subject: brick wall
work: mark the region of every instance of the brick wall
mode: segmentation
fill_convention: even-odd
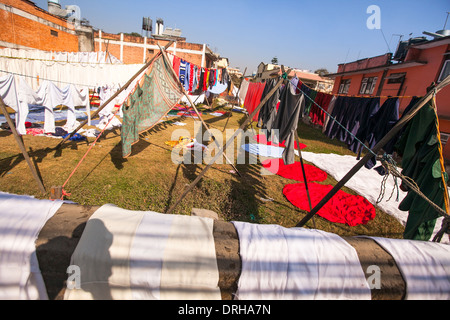
[[[65,20],[55,16],[39,8],[29,1],[23,0],[3,0],[0,4],[0,45],[3,47],[7,46],[12,47],[25,47],[48,51],[66,51],[77,52],[79,44],[77,35],[75,34],[74,27]]]

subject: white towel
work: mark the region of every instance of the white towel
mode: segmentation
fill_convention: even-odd
[[[21,196],[0,192],[0,300],[48,300],[46,288],[39,268],[39,264],[36,255],[35,243],[42,228],[49,219],[55,214],[62,204],[62,201],[39,200],[29,196]]]
[[[371,299],[371,292],[360,263],[356,250],[339,236],[322,231],[299,228],[286,228],[276,225],[259,225],[241,222],[233,222],[237,230],[240,243],[240,254],[242,262],[242,272],[238,283],[237,298],[241,300],[340,300]]]

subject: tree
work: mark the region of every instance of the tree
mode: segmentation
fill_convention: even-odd
[[[129,33],[123,33],[124,35],[136,37],[142,37],[141,34],[140,34],[136,32],[133,32]]]
[[[317,70],[313,72],[315,73],[322,77],[327,76],[329,73],[327,69],[325,68],[319,68],[321,69],[317,69]]]
[[[271,63],[275,65],[278,65],[278,58],[275,56],[276,57],[272,58]]]

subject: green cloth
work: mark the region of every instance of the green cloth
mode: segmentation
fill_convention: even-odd
[[[174,76],[171,70],[171,66],[164,59],[162,55],[154,61],[150,74],[144,76],[144,81],[141,88],[139,84],[129,97],[127,105],[124,104],[123,111],[123,120],[121,136],[122,140],[122,153],[124,158],[128,157],[132,151],[132,145],[137,142],[139,138],[139,134],[150,129],[156,124],[176,105],[183,95],[177,79]]]
[[[309,115],[311,107],[312,107],[313,103],[314,100],[315,102],[316,97],[318,94],[318,92],[314,90],[311,89],[310,93],[309,95],[310,99],[305,99],[305,109],[304,114]]]
[[[396,150],[402,158],[402,174],[414,180],[424,195],[433,202],[442,208],[445,209],[444,196],[444,188],[440,172],[440,160],[439,145],[437,137],[436,115],[432,107],[430,102],[421,109],[407,125],[404,132],[396,145]],[[412,190],[408,190],[408,193],[399,206],[399,209],[403,211],[409,211],[404,233],[404,238],[427,241],[430,239],[435,226],[436,220],[440,215],[435,209]]]

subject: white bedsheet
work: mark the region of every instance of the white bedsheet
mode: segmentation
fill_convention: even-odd
[[[403,276],[406,283],[406,300],[450,300],[450,246],[446,244],[435,243],[426,241],[419,241],[399,239],[393,239],[374,237],[369,237],[373,239],[392,255],[398,266]]]
[[[29,196],[23,196],[0,192],[0,300],[44,300],[48,299],[46,288],[40,271],[36,253],[35,242],[42,228],[48,220],[55,214],[62,204],[62,201],[39,200]]]
[[[240,253],[242,264],[242,268],[236,296],[240,300],[358,300],[371,300],[371,293],[355,249],[339,236],[319,230],[313,230],[301,228],[286,228],[276,225],[259,225],[241,222],[232,222],[237,230],[240,243]]]
[[[219,277],[213,235],[213,220],[206,218],[163,214],[149,211],[132,211],[119,208],[113,205],[104,205],[90,217],[79,243],[72,257],[71,264],[79,266],[81,273],[81,289],[71,288],[66,290],[64,299],[71,300],[109,299],[124,300],[178,300],[199,299],[204,300],[221,299],[220,290],[218,286]]]

